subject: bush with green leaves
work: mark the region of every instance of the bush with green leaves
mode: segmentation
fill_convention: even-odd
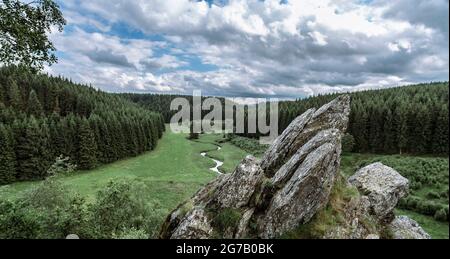
[[[268,146],[269,145],[264,145],[260,144],[259,140],[250,138],[243,137],[236,135],[228,134],[228,138],[232,144],[240,148],[253,155],[258,156],[262,155],[267,150]]]
[[[354,150],[355,144],[355,139],[352,135],[347,133],[347,134],[344,135],[342,139],[342,150],[345,152],[352,152]]]
[[[135,181],[125,180],[110,181],[106,188],[102,190],[98,193],[96,201],[90,208],[92,216],[92,221],[95,232],[96,238],[110,238],[112,234],[117,234],[127,229],[136,228],[136,229],[147,228],[147,219],[151,214],[151,209],[141,195],[144,191],[145,185],[139,183]]]
[[[89,203],[84,199],[71,192],[52,176],[36,188],[28,193],[22,198],[15,201],[0,201],[0,238],[5,239],[62,239],[71,234],[75,234],[84,239],[90,239],[94,238],[107,239],[117,238],[122,239],[151,238],[156,237],[159,227],[159,220],[163,213],[156,204],[149,204],[141,194],[143,185],[133,180],[124,179],[111,181],[106,188],[100,191],[93,203]]]
[[[61,239],[72,233],[85,233],[87,229],[84,229],[87,216],[87,213],[85,200],[67,190],[60,182],[53,179],[50,179],[45,181],[35,189],[26,194],[24,198],[17,201],[1,201],[0,212],[0,238],[21,239]]]
[[[47,174],[50,176],[65,175],[69,174],[75,171],[77,167],[77,166],[71,163],[70,161],[70,157],[64,157],[63,155],[59,155],[55,160],[51,167],[47,170]]]
[[[448,215],[447,211],[443,208],[439,210],[435,213],[434,218],[439,221],[447,221],[448,219]]]

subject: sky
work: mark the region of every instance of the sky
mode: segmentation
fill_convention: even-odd
[[[57,49],[58,63],[46,68],[46,72],[67,77],[76,82],[89,84],[109,92],[125,92],[175,94],[192,94],[193,90],[201,90],[204,95],[236,97],[281,98],[298,98],[325,93],[363,90],[434,81],[449,81],[449,0],[441,0],[212,0],[204,1],[196,0],[57,0],[68,23],[63,32],[54,31],[50,36]]]

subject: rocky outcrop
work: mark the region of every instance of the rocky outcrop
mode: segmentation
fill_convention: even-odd
[[[405,197],[408,193],[409,185],[409,181],[392,168],[386,166],[381,163],[374,163],[363,168],[357,171],[356,174],[349,178],[349,182],[357,188],[361,194],[365,195],[369,198],[371,211],[378,219],[388,221],[392,220],[393,216],[393,211],[401,198]]]
[[[366,195],[368,199],[368,214],[374,216],[385,231],[389,232],[390,237],[396,239],[430,239],[431,237],[421,228],[417,222],[405,216],[401,216],[395,217],[394,210],[400,199],[406,196],[409,190],[409,181],[392,168],[379,163],[373,163],[357,171],[356,174],[349,178],[349,183],[356,187],[362,195]]]
[[[350,96],[343,95],[317,110],[312,109],[299,116],[291,124],[267,151],[260,161],[251,156],[246,157],[237,167],[232,174],[222,175],[204,187],[188,201],[181,205],[168,216],[162,227],[160,238],[168,239],[235,238],[277,238],[305,224],[311,224],[317,214],[330,204],[330,196],[339,174],[341,149],[341,138],[347,127],[350,110]],[[341,215],[339,224],[332,226],[320,238],[346,238],[363,239],[380,237],[380,232],[374,225],[390,216],[399,199],[407,193],[408,181],[390,168],[377,163],[360,170],[350,179],[350,183],[357,187],[362,194],[345,201],[339,201],[339,208]],[[390,224],[391,220],[381,224]]]
[[[395,218],[393,222],[389,225],[392,236],[395,239],[431,239],[431,236],[424,231],[419,225],[416,221],[413,220],[406,216],[400,216]]]
[[[319,110],[311,109],[295,119],[274,143],[264,156],[261,163],[261,167],[262,169],[268,177],[272,177],[279,167],[280,167],[300,148],[311,139],[320,132],[327,129],[335,129],[340,131],[341,133],[346,131],[348,124],[350,109],[350,97],[346,95],[338,98],[320,108]]]
[[[298,167],[290,178],[274,196],[265,214],[260,221],[260,237],[265,238],[273,238],[281,235],[285,232],[291,230],[300,224],[308,222],[316,213],[316,212],[327,204],[329,195],[339,168],[340,150],[340,146],[335,142],[339,142],[340,137],[338,133],[334,132],[333,141],[321,145],[308,154],[301,163],[298,163]]]
[[[275,238],[303,223],[307,222],[321,209],[328,203],[328,198],[340,166],[341,140],[342,133],[346,130],[350,108],[350,96],[341,96],[318,110],[312,109],[297,118],[274,143],[268,150],[260,162],[250,155],[240,163],[232,174],[221,176],[198,192],[191,200],[171,213],[168,217],[161,232],[161,238],[208,238],[220,236],[231,238],[240,238],[248,236],[264,238]],[[230,229],[217,229],[221,219],[218,215],[222,211],[232,209],[240,218],[238,223]]]

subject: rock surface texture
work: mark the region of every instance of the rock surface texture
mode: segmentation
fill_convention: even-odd
[[[406,216],[400,216],[395,218],[393,222],[390,224],[390,228],[394,239],[431,239],[431,236],[424,231],[419,225],[417,222],[413,220]]]
[[[267,151],[260,161],[251,156],[246,157],[237,167],[232,174],[222,175],[204,187],[188,201],[181,205],[168,216],[160,233],[160,238],[167,239],[234,238],[277,238],[301,225],[306,224],[329,203],[332,189],[339,174],[341,149],[341,138],[347,127],[350,110],[350,96],[343,95],[317,110],[311,109],[294,120],[291,124]],[[322,238],[359,238],[376,237],[380,235],[364,227],[358,219],[364,218],[371,213],[378,218],[382,218],[391,213],[400,198],[407,193],[408,184],[407,180],[396,175],[394,171],[379,164],[359,171],[350,181],[364,194],[345,205],[346,210],[343,223],[332,230]],[[373,179],[372,172],[378,175],[377,179]]]
[[[386,166],[381,163],[374,163],[363,168],[357,171],[356,174],[349,178],[349,182],[357,188],[361,193],[369,198],[372,211],[380,220],[391,216],[400,199],[404,197],[408,194],[409,185],[409,181],[392,168]]]

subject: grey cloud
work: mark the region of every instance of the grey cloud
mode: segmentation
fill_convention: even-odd
[[[113,51],[107,50],[100,50],[96,49],[95,51],[87,52],[86,55],[93,61],[99,63],[109,64],[117,66],[128,67],[134,67],[134,65],[130,63],[125,55],[115,54],[111,52]]]
[[[409,21],[413,24],[422,24],[430,28],[438,29],[439,30],[448,37],[449,25],[449,0],[398,0],[396,1],[389,1],[390,6],[384,14],[384,17],[388,18],[392,18]],[[382,4],[386,4],[386,1],[382,1]]]
[[[404,21],[410,23],[405,29],[391,28],[383,24],[388,33],[370,35],[364,32],[351,31],[352,23],[347,28],[334,29],[328,24],[321,24],[316,15],[304,15],[298,20],[293,28],[296,33],[273,29],[293,10],[282,8],[266,11],[262,1],[248,1],[249,5],[245,15],[254,15],[262,20],[265,26],[270,29],[270,34],[263,36],[246,32],[237,24],[229,21],[230,17],[223,17],[211,11],[205,15],[193,16],[192,20],[186,20],[187,14],[170,17],[170,10],[164,10],[161,4],[139,1],[127,1],[115,0],[112,5],[105,0],[97,1],[83,1],[82,8],[95,13],[112,22],[123,22],[149,35],[157,34],[168,35],[177,39],[170,44],[188,55],[196,56],[219,67],[217,71],[204,72],[198,71],[187,71],[186,64],[180,65],[178,60],[160,60],[156,58],[142,59],[135,63],[138,71],[131,71],[130,64],[124,55],[118,55],[105,51],[97,51],[86,54],[93,62],[123,66],[123,73],[130,77],[136,77],[120,87],[114,87],[114,78],[103,85],[110,85],[108,90],[121,91],[133,84],[140,85],[139,91],[168,91],[162,86],[170,86],[170,90],[188,94],[194,89],[202,89],[206,95],[219,95],[248,97],[277,96],[290,98],[329,91],[336,91],[377,87],[378,82],[395,85],[410,82],[441,80],[448,78],[448,1],[436,0],[427,1],[420,0],[413,4],[407,0],[394,1],[380,0],[373,2],[368,8],[387,8],[377,22],[390,21]],[[326,37],[326,44],[317,44],[313,36],[316,31]],[[354,6],[346,0],[340,12],[351,11]],[[424,33],[418,24],[435,29],[430,35]],[[221,11],[221,5],[214,7],[215,12]],[[407,42],[411,46],[401,46],[401,41]],[[396,49],[388,46],[398,44]],[[431,57],[435,58],[430,61],[424,62]],[[108,79],[98,77],[99,81]],[[148,73],[155,77],[148,78]]]

